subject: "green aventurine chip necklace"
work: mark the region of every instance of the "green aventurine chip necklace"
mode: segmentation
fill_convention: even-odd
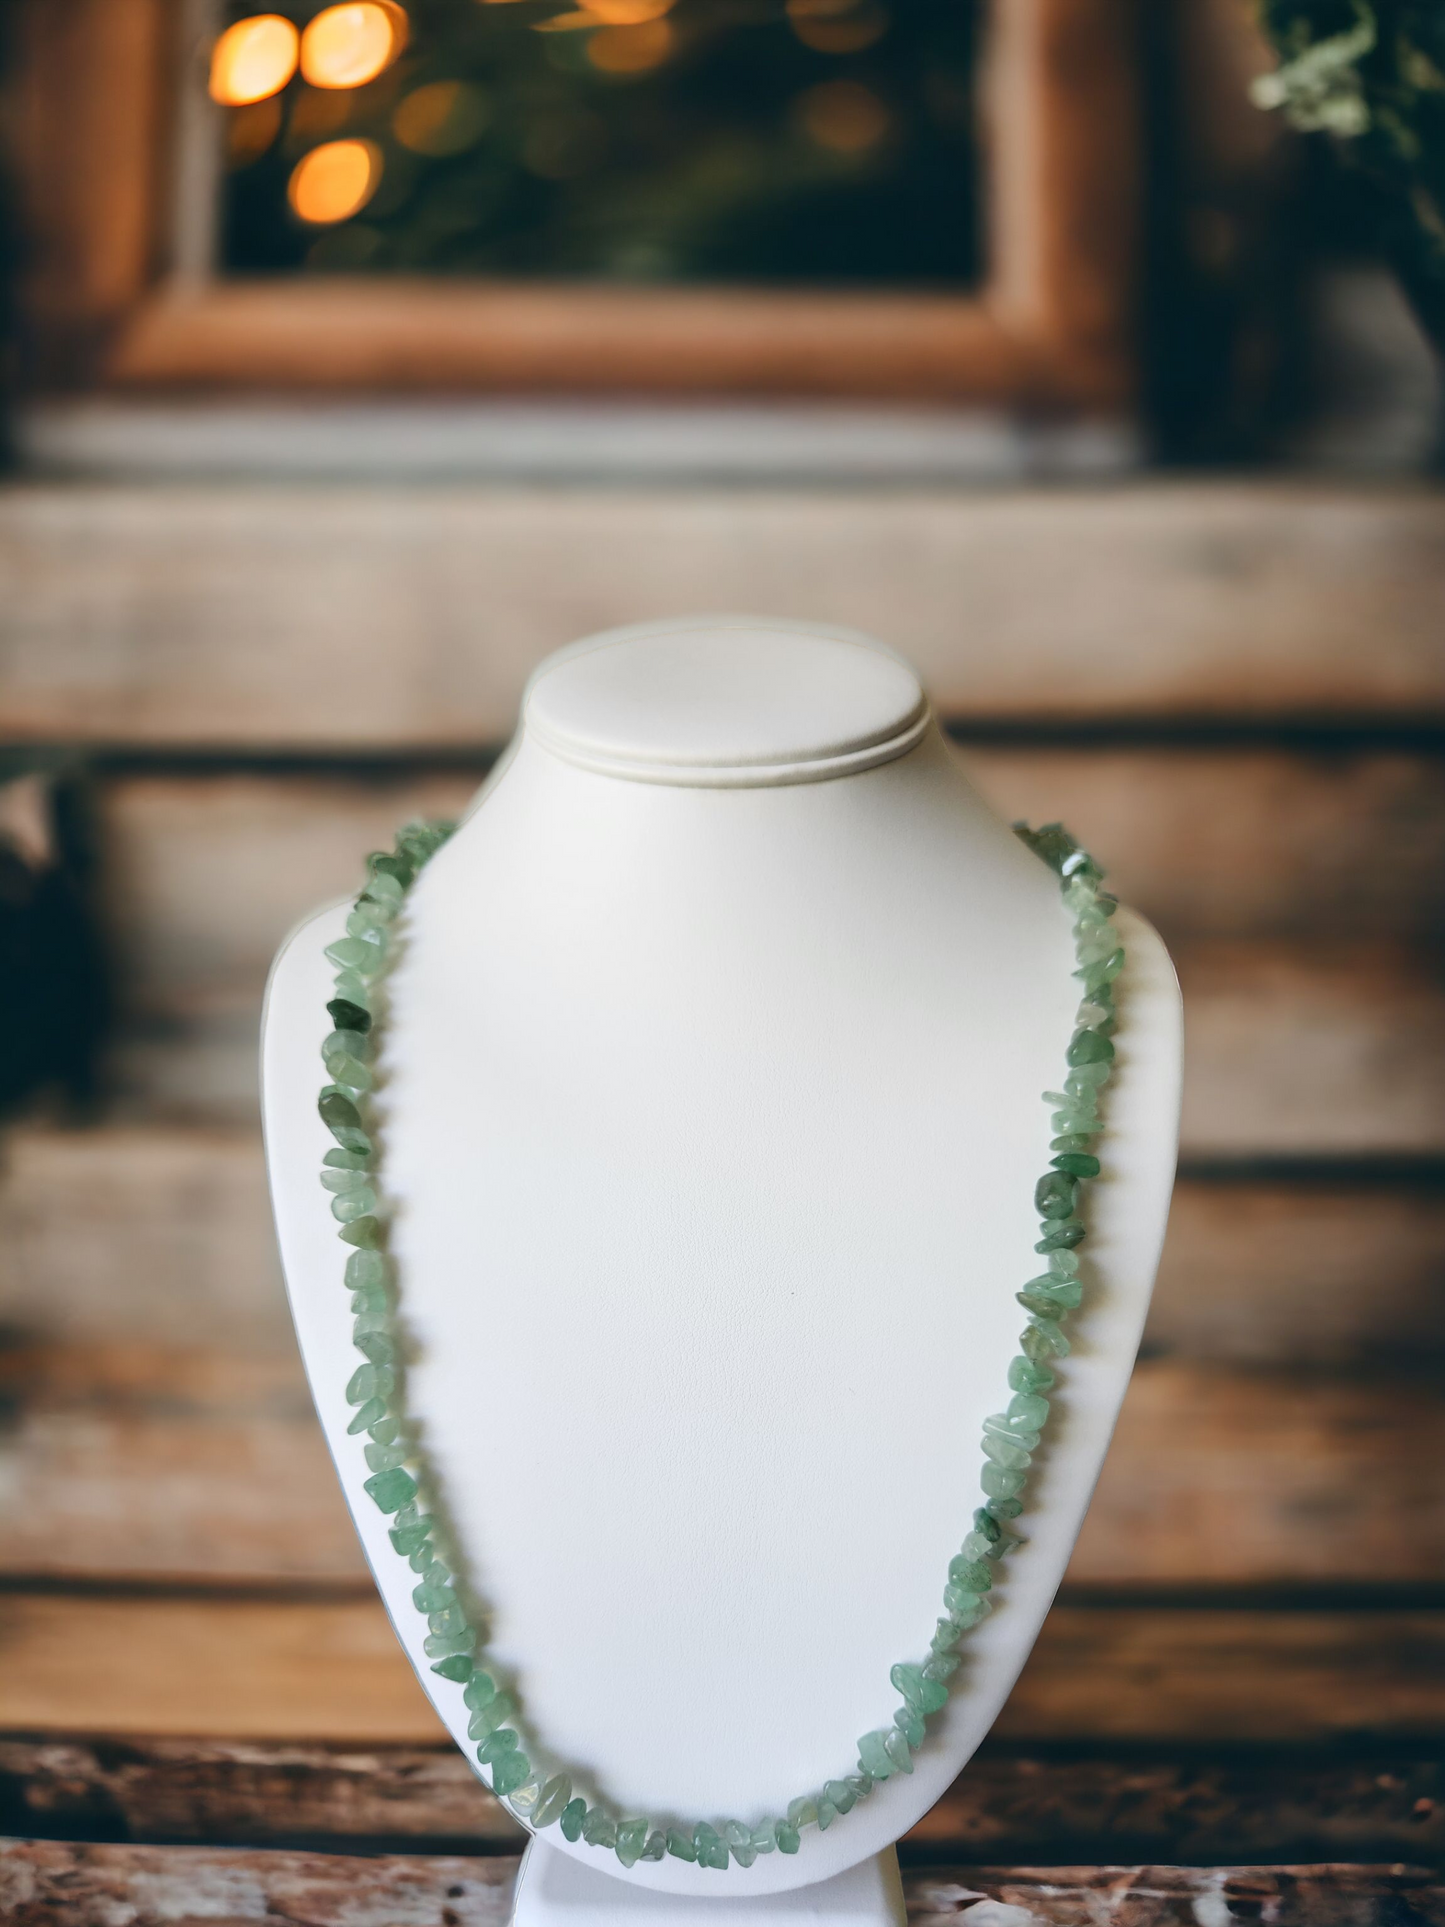
[[[890,1776],[913,1772],[913,1754],[925,1744],[928,1720],[946,1706],[963,1636],[987,1615],[999,1560],[1021,1541],[1010,1532],[1049,1408],[1053,1364],[1070,1350],[1063,1319],[1081,1303],[1079,1189],[1100,1170],[1091,1146],[1101,1130],[1099,1103],[1115,1056],[1113,983],[1125,960],[1110,921],[1117,904],[1100,890],[1103,872],[1059,825],[1015,833],[1059,874],[1064,905],[1071,911],[1082,994],[1061,1091],[1043,1094],[1053,1112],[1050,1166],[1034,1187],[1045,1269],[1015,1294],[1030,1316],[1008,1371],[1011,1401],[983,1423],[982,1505],[948,1570],[940,1616],[924,1657],[895,1664],[889,1677],[902,1701],[890,1723],[860,1737],[855,1767],[791,1801],[785,1813],[752,1823],[731,1817],[693,1823],[626,1813],[585,1793],[523,1726],[514,1691],[485,1659],[477,1609],[447,1538],[433,1478],[404,1408],[396,1294],[370,1109],[377,998],[393,947],[393,930],[410,885],[455,826],[417,823],[399,832],[393,853],[368,857],[368,881],[347,919],[347,934],[325,951],[338,970],[322,1056],[331,1080],[320,1093],[319,1112],[336,1141],[320,1173],[344,1242],[354,1248],[345,1266],[360,1362],[347,1387],[351,1435],[366,1435],[367,1494],[390,1520],[390,1543],[417,1575],[414,1606],[428,1621],[425,1650],[434,1672],[459,1688],[470,1715],[468,1732],[495,1791],[533,1831],[559,1825],[566,1838],[614,1853],[624,1867],[669,1856],[713,1869],[752,1865],[760,1854],[798,1852],[804,1827],[827,1828]]]

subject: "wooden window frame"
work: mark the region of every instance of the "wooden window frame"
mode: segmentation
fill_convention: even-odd
[[[988,269],[978,294],[839,292],[396,278],[205,279],[178,275],[167,267],[182,31],[175,0],[26,0],[11,68],[11,148],[30,260],[23,299],[33,364],[43,386],[175,390],[543,392],[943,399],[1077,412],[1117,411],[1131,399],[1137,153],[1133,0],[992,0],[981,86]]]

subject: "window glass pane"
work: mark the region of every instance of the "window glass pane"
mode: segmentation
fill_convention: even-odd
[[[359,0],[343,6],[281,5],[264,16],[233,5],[210,69],[227,148],[219,252],[223,272],[487,274],[766,284],[974,286],[980,277],[975,108],[977,0],[587,0],[415,0],[409,7]]]

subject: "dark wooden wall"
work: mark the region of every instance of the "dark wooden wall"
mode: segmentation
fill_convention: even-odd
[[[506,1850],[516,1835],[442,1739],[372,1596],[308,1409],[275,1273],[255,1122],[255,1028],[268,958],[295,918],[352,882],[360,855],[409,814],[460,804],[510,729],[524,673],[543,651],[603,624],[696,608],[748,608],[870,626],[920,662],[982,788],[1005,814],[1063,818],[1109,862],[1121,893],[1158,923],[1178,960],[1189,1020],[1183,1163],[1170,1240],[1143,1356],[1066,1589],[992,1742],[907,1846],[924,1859],[1430,1859],[1445,1843],[1445,1418],[1440,1397],[1445,1321],[1445,509],[1435,495],[1222,485],[1013,495],[206,488],[18,490],[0,499],[0,742],[82,746],[94,760],[105,918],[123,1011],[105,1113],[86,1129],[31,1123],[10,1134],[0,1189],[6,1424],[0,1446],[0,1824],[16,1832],[130,1841],[395,1842]],[[80,1878],[54,1851],[28,1881]]]

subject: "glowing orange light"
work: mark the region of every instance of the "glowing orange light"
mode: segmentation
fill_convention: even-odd
[[[403,9],[387,0],[348,0],[347,4],[330,6],[314,17],[300,38],[300,66],[303,77],[314,87],[332,89],[354,88],[365,84],[382,72],[401,51],[407,39],[407,19]]]
[[[367,204],[379,184],[382,171],[382,155],[373,142],[362,140],[339,140],[315,148],[301,160],[291,174],[287,189],[290,206],[300,219],[314,225],[329,225],[351,218]]]
[[[671,10],[674,0],[583,0],[584,9],[606,25],[623,26],[642,24],[660,18]]]
[[[647,71],[660,65],[666,60],[673,47],[675,36],[671,23],[664,19],[654,19],[635,25],[606,26],[599,28],[588,43],[587,51],[589,62],[601,71],[618,74],[633,74]]]
[[[821,83],[798,96],[793,108],[806,134],[818,144],[837,153],[856,154],[878,143],[888,131],[891,116],[882,100],[868,88],[849,79]]]
[[[298,35],[294,24],[278,15],[264,14],[237,21],[220,36],[212,51],[208,88],[213,99],[226,106],[241,106],[269,97],[284,88],[296,70],[298,54]]]
[[[829,18],[806,15],[792,17],[790,24],[797,39],[815,51],[838,55],[858,52],[875,43],[889,29],[889,17],[879,9],[853,18],[836,17]]]

